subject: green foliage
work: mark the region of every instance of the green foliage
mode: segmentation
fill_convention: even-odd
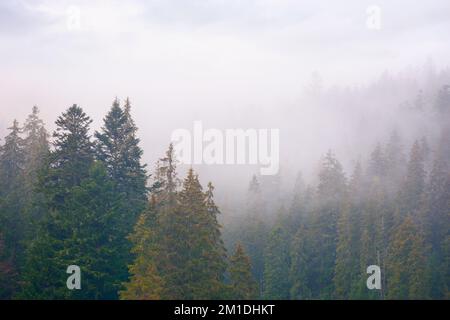
[[[231,295],[233,299],[242,300],[248,300],[257,298],[258,292],[257,285],[252,275],[250,258],[246,254],[242,245],[238,242],[234,253],[230,259],[229,273],[230,275],[230,285]]]
[[[289,299],[290,295],[290,290],[289,275],[290,263],[289,240],[288,235],[285,230],[281,225],[276,225],[269,236],[264,255],[265,262],[264,269],[264,298],[269,299]]]
[[[292,195],[280,186],[280,177],[251,177],[245,206],[236,209],[242,215],[227,229],[230,247],[235,247],[234,253],[228,260],[212,183],[204,190],[197,175],[191,168],[181,184],[178,178],[174,148],[171,144],[152,172],[152,185],[147,189],[147,174],[137,136],[137,128],[131,116],[131,103],[127,98],[122,108],[116,98],[93,142],[89,132],[92,120],[75,104],[58,117],[51,145],[37,106],[33,108],[22,129],[15,120],[0,148],[0,299],[22,298],[31,299],[219,299],[450,299],[450,138],[448,88],[441,88],[434,108],[439,116],[440,140],[431,136],[415,141],[406,160],[400,136],[394,130],[386,144],[378,143],[370,154],[364,170],[358,161],[348,182],[342,165],[330,151],[322,158],[317,181],[307,187],[299,174]],[[68,265],[77,265],[81,267],[82,290],[68,290],[66,285]],[[366,285],[368,265],[378,265],[381,269],[381,290],[369,290]],[[415,107],[425,107],[419,95]],[[281,207],[277,216],[271,212]]]
[[[226,253],[221,237],[220,226],[217,219],[219,210],[214,201],[213,194],[214,187],[210,183],[205,194],[196,174],[190,169],[180,191],[177,191],[176,164],[173,154],[173,147],[170,145],[165,157],[160,160],[156,176],[159,180],[155,184],[154,194],[148,210],[141,218],[135,228],[134,232],[130,237],[134,243],[133,251],[136,255],[136,259],[130,267],[131,278],[130,283],[126,284],[127,290],[120,296],[125,299],[131,298],[200,299],[218,299],[224,295],[224,275],[226,267]],[[144,288],[150,288],[150,294],[146,294]],[[153,286],[147,278],[155,279]]]

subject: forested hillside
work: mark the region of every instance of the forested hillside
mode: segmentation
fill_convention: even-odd
[[[294,189],[287,195],[270,199],[275,190],[261,185],[261,177],[255,176],[250,180],[245,208],[236,219],[222,219],[223,213],[215,201],[216,190],[212,182],[202,185],[197,173],[192,168],[181,177],[173,146],[168,139],[167,150],[156,164],[145,165],[130,100],[114,100],[98,131],[92,132],[92,120],[80,106],[74,104],[56,119],[56,129],[50,136],[36,106],[23,123],[13,122],[0,148],[0,299],[384,299],[450,299],[450,89],[442,85],[435,95],[431,107],[420,113],[432,117],[439,136],[417,136],[412,144],[405,143],[401,134],[394,130],[387,141],[380,140],[368,157],[370,161],[356,161],[352,171],[347,173],[332,151],[325,150],[316,181],[308,182],[299,174]],[[68,290],[66,285],[68,265],[80,266],[82,274],[82,290]],[[380,265],[382,277],[382,290],[367,290],[368,265]],[[356,149],[353,157],[357,160],[359,155]]]

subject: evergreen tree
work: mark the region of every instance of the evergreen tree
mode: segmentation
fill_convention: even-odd
[[[358,286],[361,278],[359,265],[360,263],[360,233],[361,223],[363,197],[364,197],[362,169],[359,161],[355,167],[349,185],[349,192],[346,200],[345,200],[339,216],[337,225],[338,231],[338,236],[336,250],[336,261],[334,278],[335,294],[336,298],[341,299],[347,299],[355,297],[354,291]]]
[[[73,105],[56,120],[57,129],[54,133],[54,149],[49,155],[47,165],[40,175],[38,190],[45,195],[48,213],[43,219],[36,238],[32,243],[28,252],[22,296],[28,298],[112,298],[116,297],[120,287],[121,277],[117,263],[122,255],[126,253],[117,235],[120,212],[120,196],[113,192],[114,186],[101,165],[94,162],[94,151],[89,135],[90,119],[78,105]],[[68,291],[65,285],[65,269],[72,264],[80,265],[84,275],[84,289],[80,293]]]
[[[337,222],[346,194],[346,179],[341,165],[330,151],[323,159],[321,170],[319,174],[318,197],[318,206],[315,210],[312,225],[313,244],[311,260],[311,267],[315,274],[312,278],[313,283],[311,289],[314,298],[332,298],[334,290],[333,280],[336,254]]]
[[[46,219],[38,236],[33,242],[29,251],[25,288],[21,296],[25,298],[66,299],[115,299],[121,284],[122,267],[120,263],[122,254],[126,253],[116,232],[118,212],[120,208],[121,200],[114,192],[114,184],[108,176],[106,170],[101,163],[93,163],[87,177],[82,180],[78,186],[72,187],[65,197],[65,202]],[[82,275],[82,290],[67,290],[66,285],[66,280],[68,276],[65,271],[69,265],[79,265]]]
[[[450,232],[450,179],[449,170],[446,162],[442,155],[442,151],[438,150],[430,176],[430,180],[426,191],[427,205],[422,222],[425,232],[425,237],[431,248],[430,265],[431,263],[431,297],[435,299],[442,299],[450,286],[448,272],[449,267],[448,262],[448,257],[450,254],[446,245]]]
[[[265,213],[265,204],[262,196],[262,192],[260,184],[255,174],[249,184],[247,196],[247,201],[246,214],[242,223],[241,223],[238,237],[247,251],[251,261],[252,261],[252,273],[258,284],[259,289],[259,293],[261,296],[264,290],[264,285],[263,281],[264,277],[264,249],[266,245],[269,228],[264,219]]]
[[[264,254],[264,297],[267,299],[289,299],[290,293],[289,273],[290,267],[290,263],[289,240],[288,235],[284,229],[280,221],[273,229],[270,234],[267,243]]]
[[[0,149],[0,233],[3,238],[3,251],[2,253],[3,261],[7,261],[7,265],[12,269],[9,273],[12,277],[6,279],[5,287],[10,289],[6,290],[11,295],[18,289],[18,278],[21,261],[23,257],[24,223],[24,209],[25,203],[23,198],[24,192],[24,165],[25,161],[24,146],[23,140],[20,136],[21,131],[18,123],[15,119],[11,128],[7,128],[11,131],[5,138],[5,143]],[[5,298],[12,298],[10,296]]]
[[[44,123],[39,117],[39,110],[37,106],[34,106],[23,127],[23,133],[25,134],[24,143],[24,150],[25,158],[24,165],[25,187],[26,222],[26,236],[28,240],[33,239],[37,231],[37,225],[46,212],[45,203],[44,195],[36,190],[38,183],[39,174],[45,166],[49,152],[49,147],[48,134],[45,128]]]
[[[50,153],[47,165],[39,178],[40,190],[45,193],[48,206],[52,209],[57,209],[64,204],[64,201],[68,191],[73,187],[79,185],[83,179],[87,177],[90,168],[94,160],[94,153],[93,144],[90,139],[89,132],[89,127],[92,121],[84,112],[80,107],[75,104],[71,107],[58,118],[56,122],[57,128],[53,134],[54,142],[53,141],[54,150]]]
[[[17,271],[16,271],[10,256],[5,245],[5,242],[1,233],[0,234],[0,284],[1,282],[0,291],[0,300],[10,299],[13,295],[17,287],[16,278],[17,280]]]
[[[197,177],[191,168],[183,183],[183,187],[178,196],[179,202],[174,217],[174,228],[166,239],[171,243],[170,247],[177,254],[171,258],[171,265],[177,269],[170,276],[181,290],[183,299],[197,299],[218,298],[220,291],[225,269],[225,259],[223,246],[219,236],[220,230],[216,218],[217,210],[212,198],[212,187],[206,197]]]
[[[386,147],[386,177],[387,191],[388,201],[392,202],[396,197],[399,187],[401,184],[402,180],[406,173],[406,158],[404,154],[402,142],[400,136],[397,131],[393,131],[390,137]]]
[[[310,262],[313,254],[311,229],[309,224],[307,225],[301,225],[299,229],[296,233],[292,241],[290,258],[291,264],[289,275],[290,285],[291,283],[290,298],[296,300],[304,300],[313,298],[313,294],[312,292],[314,271],[311,267]]]
[[[423,235],[419,228],[415,224],[411,216],[407,216],[395,231],[389,251],[387,266],[387,299],[425,299],[429,297],[429,292],[427,274],[426,247]]]
[[[382,148],[380,144],[377,144],[375,149],[374,150],[371,154],[371,156],[369,166],[369,175],[374,178],[381,179],[379,178],[383,178],[386,176],[387,168],[386,158]]]
[[[140,216],[134,228],[134,232],[129,237],[133,245],[132,251],[136,258],[129,268],[129,273],[131,274],[130,281],[124,285],[125,289],[120,292],[120,299],[147,300],[155,300],[163,298],[164,282],[157,269],[157,261],[154,261],[158,255],[158,248],[155,236],[154,214],[155,206],[153,199],[146,210]]]
[[[252,275],[250,258],[246,254],[242,245],[239,242],[236,246],[235,251],[230,260],[229,272],[230,276],[230,287],[232,294],[233,299],[242,300],[246,300],[255,299],[258,295],[257,283],[255,281]]]
[[[122,210],[118,214],[118,219],[116,232],[121,241],[120,245],[126,253],[131,251],[131,244],[126,237],[132,232],[138,216],[145,208],[147,200],[147,190],[146,183],[147,177],[144,165],[141,164],[141,158],[143,153],[139,145],[139,140],[136,136],[137,129],[131,117],[129,99],[126,100],[125,110],[121,109],[118,99],[116,98],[110,110],[104,119],[104,123],[101,132],[96,132],[95,135],[98,140],[96,144],[97,158],[104,163],[110,177],[115,183],[115,193],[123,199],[121,206]],[[132,258],[131,254],[122,254],[122,261],[115,259],[123,272],[118,281],[125,281],[128,277],[126,270],[128,265],[132,262]]]
[[[408,164],[406,176],[400,194],[400,217],[396,217],[401,220],[401,216],[412,213],[418,213],[418,209],[423,207],[425,184],[425,174],[423,155],[419,142],[416,140],[412,147]],[[397,223],[401,223],[398,220]]]
[[[128,216],[124,218],[123,222],[126,233],[130,233],[139,213],[145,208],[147,198],[146,177],[145,166],[141,164],[141,159],[143,152],[139,146],[139,140],[136,136],[137,129],[131,117],[130,110],[131,106],[128,98],[126,101],[125,111],[120,108],[119,102],[116,98],[110,110],[104,119],[104,123],[101,132],[96,132],[95,136],[98,140],[96,146],[97,152],[97,156],[106,166],[109,174],[116,184],[117,192],[126,194],[124,198],[127,205],[126,209]]]

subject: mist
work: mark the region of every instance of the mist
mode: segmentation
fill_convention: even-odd
[[[320,159],[330,148],[349,172],[356,160],[363,160],[376,143],[384,141],[394,129],[399,132],[407,146],[420,135],[434,135],[432,115],[406,111],[420,93],[424,101],[425,109],[429,109],[441,85],[449,82],[449,20],[445,13],[449,8],[448,1],[432,1],[412,6],[406,1],[381,1],[377,3],[380,15],[379,28],[372,28],[368,25],[370,2],[348,1],[344,7],[331,1],[318,1],[313,4],[302,1],[215,1],[149,1],[69,1],[3,1],[0,5],[0,89],[1,100],[0,133],[3,137],[14,118],[23,121],[33,105],[38,105],[49,131],[53,131],[55,118],[70,105],[77,103],[93,118],[92,133],[100,128],[102,119],[116,96],[122,101],[129,96],[149,172],[169,144],[171,133],[180,128],[192,130],[194,121],[201,120],[205,128],[225,129],[280,129],[280,176],[286,188],[291,188],[299,170],[307,180],[313,180]],[[204,182],[213,181],[219,191],[218,199],[244,195],[252,175],[259,172],[259,165],[193,165]],[[181,165],[183,171],[189,165]]]

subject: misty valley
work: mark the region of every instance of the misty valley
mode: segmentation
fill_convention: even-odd
[[[0,149],[0,262],[1,298],[6,299],[330,299],[447,299],[449,294],[450,134],[450,91],[447,85],[430,89],[430,103],[417,102],[413,108],[399,108],[406,122],[412,115],[428,122],[434,133],[419,132],[409,141],[403,139],[400,128],[393,127],[386,140],[378,142],[367,156],[355,162],[349,174],[331,149],[324,153],[319,163],[316,177],[307,182],[301,173],[283,176],[283,170],[272,175],[255,174],[250,177],[245,199],[214,200],[219,192],[210,181],[204,185],[193,164],[180,162],[176,153],[183,157],[175,138],[151,168],[143,163],[137,127],[133,118],[130,99],[114,100],[99,129],[91,133],[91,119],[79,105],[72,105],[57,118],[55,131],[50,137],[35,105],[22,126],[14,119]],[[253,142],[245,133],[241,138],[234,136],[242,152]],[[291,190],[284,188],[283,179],[295,181]]]
[[[402,314],[421,312],[425,305],[442,306],[450,300],[450,1],[378,1],[375,5],[358,0],[341,2],[322,0],[125,0],[0,0],[0,304],[17,313],[43,307],[47,318],[51,314],[86,317],[85,305],[98,305],[102,318],[106,309],[124,319],[140,308],[152,319],[281,318],[301,317],[309,307],[316,316],[328,310],[335,318],[341,309],[361,305],[368,311],[387,306],[403,306]],[[429,300],[416,303],[391,300]]]

